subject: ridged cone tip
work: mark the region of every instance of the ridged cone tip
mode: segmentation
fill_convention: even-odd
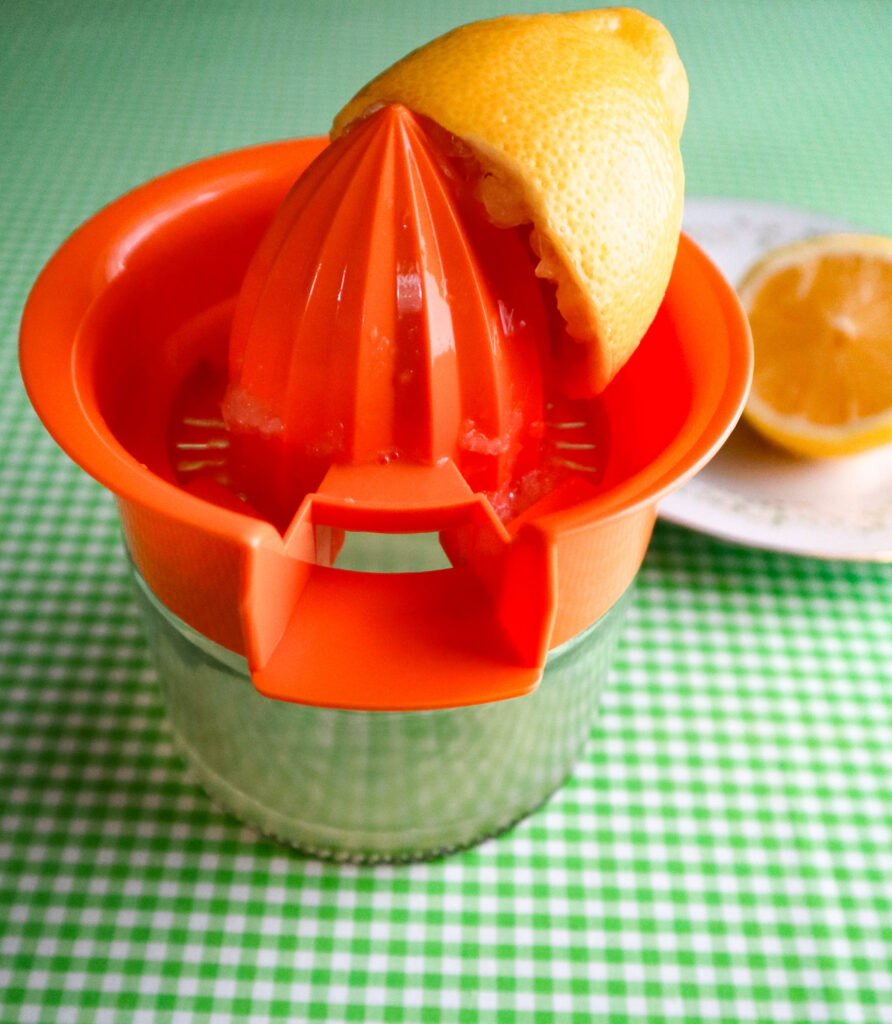
[[[236,466],[255,506],[286,520],[305,493],[315,490],[331,465],[408,462],[432,465],[451,459],[474,490],[494,493],[505,487],[521,462],[535,462],[536,433],[542,420],[541,346],[547,336],[546,315],[529,248],[516,230],[500,230],[489,223],[464,182],[460,144],[400,105],[389,105],[369,116],[325,150],[303,173],[280,208],[248,269],[237,304],[230,343],[229,380],[223,414],[233,435]]]

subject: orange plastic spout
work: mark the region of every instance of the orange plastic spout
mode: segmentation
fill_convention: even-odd
[[[224,416],[232,435],[234,474],[250,503],[284,531],[306,494],[316,491],[331,466],[365,466],[398,462],[435,467],[451,460],[474,492],[494,494],[507,488],[513,476],[535,466],[542,415],[541,349],[547,334],[546,316],[529,249],[515,230],[499,230],[488,223],[470,195],[456,152],[448,152],[448,138],[401,106],[392,104],[373,113],[324,151],[301,176],[280,209],[248,269],[234,315]]]

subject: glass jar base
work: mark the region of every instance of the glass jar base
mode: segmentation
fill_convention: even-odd
[[[439,857],[502,832],[540,806],[568,776],[589,739],[607,672],[630,598],[629,591],[591,627],[550,653],[542,681],[532,694],[508,701],[431,711],[369,712],[307,706],[271,700],[255,691],[245,659],[215,644],[171,614],[134,572],[138,600],[171,727],[181,749],[200,783],[221,806],[268,836],[311,855],[346,862],[410,861]]]

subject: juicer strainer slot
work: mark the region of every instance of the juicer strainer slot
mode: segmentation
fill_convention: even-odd
[[[451,564],[442,546],[437,532],[425,532],[398,534],[351,531],[343,531],[339,549],[331,564],[337,569],[368,573],[427,572],[449,568]],[[317,535],[317,562],[319,562],[320,540]]]

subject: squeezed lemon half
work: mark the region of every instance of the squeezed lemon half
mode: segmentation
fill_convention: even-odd
[[[661,23],[635,10],[625,8],[525,16],[505,16],[464,25],[414,51],[372,80],[335,116],[332,137],[348,129],[351,122],[382,105],[397,102],[434,121],[469,147],[478,167],[477,193],[493,222],[503,227],[531,223],[531,243],[538,257],[537,274],[554,282],[558,308],[579,348],[573,358],[576,392],[593,394],[602,390],[631,355],[656,314],[671,275],[680,231],[684,181],[679,142],[688,102],[687,78],[671,37]]]

